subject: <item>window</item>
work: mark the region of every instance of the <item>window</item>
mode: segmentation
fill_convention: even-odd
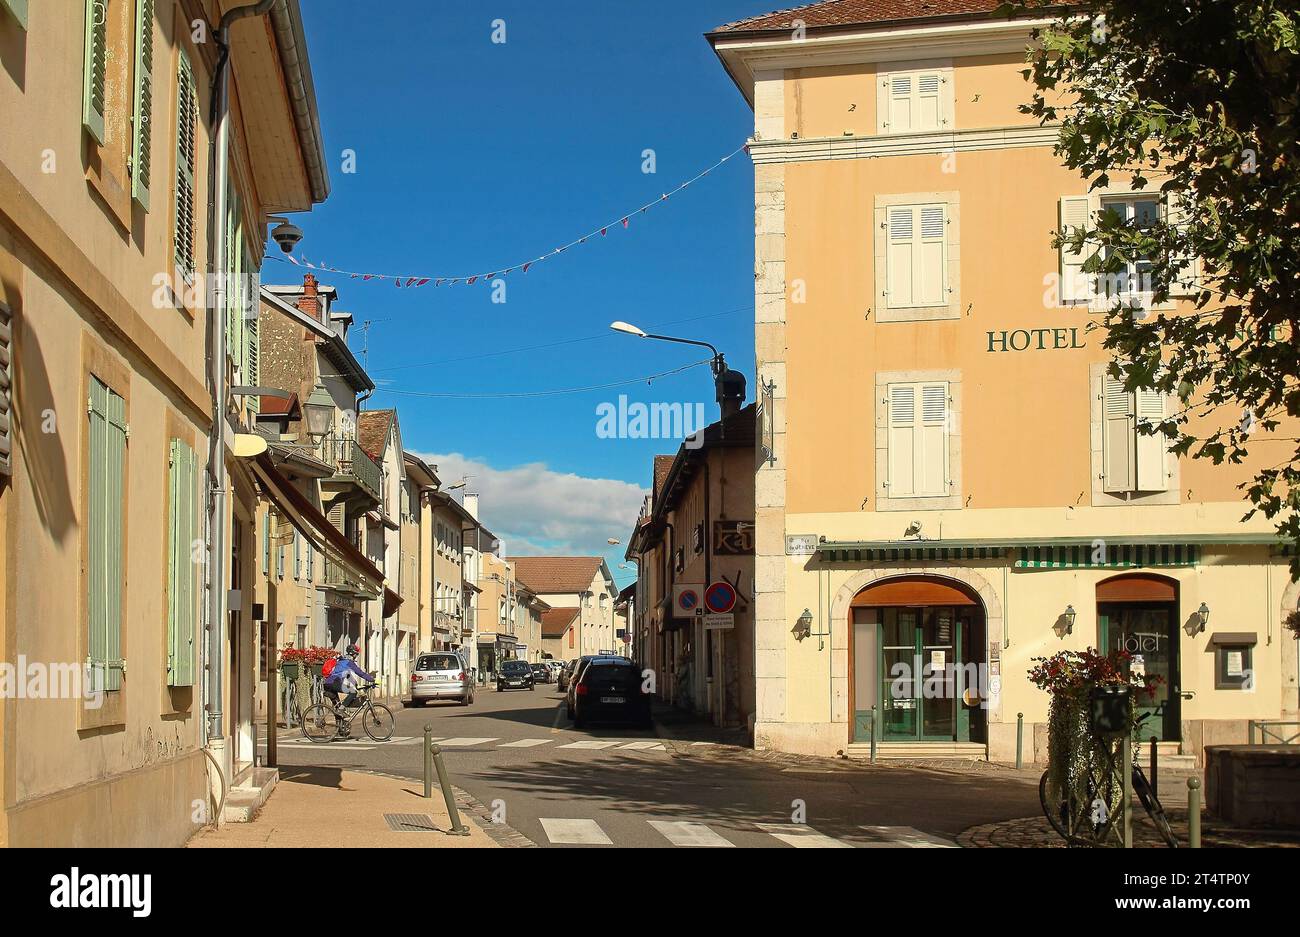
[[[309,582],[315,582],[314,571],[314,545],[309,541],[307,545],[307,578]]]
[[[958,417],[960,412],[961,376],[959,371],[902,371],[876,373],[876,510],[915,510],[956,509],[962,506]]]
[[[302,564],[301,545],[299,532],[295,529],[293,533],[293,544],[294,576],[295,580],[301,580]]]
[[[89,418],[89,508],[87,528],[88,546],[88,635],[89,657],[97,681],[102,677],[104,690],[121,690],[124,668],[121,652],[124,485],[128,431],[126,421],[125,399],[92,374],[90,381]]]
[[[1160,204],[1156,197],[1125,197],[1102,199],[1102,211],[1116,222],[1132,227],[1147,228],[1159,220]],[[1150,259],[1144,256],[1136,256],[1123,261],[1119,272],[1107,275],[1104,292],[1109,297],[1122,296],[1137,293],[1148,293],[1152,292]],[[1108,250],[1107,261],[1112,258]]]
[[[196,271],[196,223],[197,202],[196,189],[198,110],[197,86],[189,59],[184,51],[179,51],[177,62],[177,88],[176,173],[174,233],[174,252],[177,271],[187,283],[193,283]]]
[[[1253,661],[1253,649],[1258,637],[1252,633],[1216,633],[1211,636],[1209,643],[1215,654],[1215,689],[1254,690]]]
[[[268,509],[263,515],[263,528],[262,532],[263,548],[262,563],[263,571],[269,578],[271,571],[271,535],[270,512]]]
[[[886,267],[886,301],[889,308],[935,307],[946,304],[946,207],[940,204],[890,207],[887,213],[888,223]]]
[[[196,458],[193,449],[182,440],[173,438],[170,443],[169,474],[168,655],[168,685],[178,687],[194,686],[194,640],[196,617],[195,565],[191,553],[197,528],[196,513]]]
[[[1162,434],[1152,435],[1139,432],[1140,426],[1156,427],[1166,418],[1167,398],[1159,392],[1150,390],[1125,391],[1123,382],[1106,373],[1102,379],[1102,395],[1103,425],[1102,429],[1103,491],[1112,494],[1126,494],[1132,492],[1164,492],[1169,490],[1169,480],[1167,440]]]
[[[889,134],[929,132],[952,128],[954,104],[952,68],[948,66],[904,71],[883,72],[879,80],[877,105],[879,134]]]

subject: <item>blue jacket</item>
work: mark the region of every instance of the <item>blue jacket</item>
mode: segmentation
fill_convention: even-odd
[[[354,674],[366,683],[374,682],[374,677],[365,671],[355,662],[347,658],[339,659],[327,680],[326,685],[333,689],[337,689],[341,687],[348,673]]]

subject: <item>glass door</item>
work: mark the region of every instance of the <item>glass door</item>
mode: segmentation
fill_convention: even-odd
[[[1146,715],[1140,731],[1141,740],[1175,741],[1181,738],[1180,684],[1176,606],[1167,603],[1100,604],[1098,614],[1101,645],[1107,654],[1122,650],[1130,655],[1128,670],[1159,678],[1153,698],[1137,706],[1139,716]]]
[[[960,678],[962,629],[954,607],[925,607],[921,608],[887,608],[881,610],[880,639],[880,673],[882,725],[882,739],[886,741],[953,740],[958,737],[958,703],[961,693]]]
[[[923,678],[921,738],[951,740],[956,737],[956,702],[958,694],[956,687],[957,662],[956,655],[958,627],[954,609],[950,607],[923,608],[919,648],[921,664],[919,671]]]
[[[883,609],[880,646],[881,650],[880,682],[881,688],[882,740],[913,740],[919,737],[918,729],[919,699],[918,682],[915,678],[918,669],[919,609]]]

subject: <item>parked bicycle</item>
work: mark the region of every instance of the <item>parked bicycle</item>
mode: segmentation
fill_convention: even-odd
[[[1051,780],[1050,770],[1044,772],[1039,783],[1040,802],[1044,813],[1054,830],[1071,845],[1091,847],[1107,846],[1113,840],[1123,843],[1119,824],[1123,808],[1123,776],[1115,752],[1108,747],[1103,758],[1088,757],[1077,778],[1067,780],[1063,790]],[[1177,848],[1178,844],[1164,809],[1137,759],[1138,749],[1134,746],[1134,759],[1130,767],[1132,788],[1167,847]]]
[[[352,723],[360,716],[362,729],[375,742],[385,742],[392,737],[395,727],[394,715],[389,708],[372,700],[370,694],[378,685],[371,683],[357,691],[360,698],[358,706],[349,709],[341,704],[336,706],[328,700],[312,705],[303,716],[303,735],[313,742],[324,743],[350,736]]]

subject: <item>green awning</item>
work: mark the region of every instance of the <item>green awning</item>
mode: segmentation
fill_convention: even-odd
[[[1102,546],[1084,545],[1066,546],[1020,547],[1014,567],[1024,569],[1130,568],[1149,567],[1194,567],[1199,561],[1199,546],[1192,544],[1106,544]]]
[[[1003,547],[941,547],[869,548],[822,544],[817,554],[829,562],[849,562],[860,563],[957,561],[964,560],[994,560],[1003,558],[1004,551]]]

